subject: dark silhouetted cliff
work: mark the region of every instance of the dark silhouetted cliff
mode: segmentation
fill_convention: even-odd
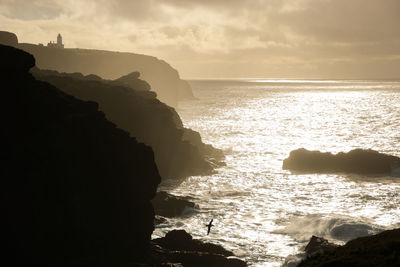
[[[159,101],[155,96],[154,92],[149,91],[149,85],[144,81],[139,79],[139,73],[132,73],[114,81],[101,79],[92,75],[85,76],[79,73],[68,74],[51,71],[34,69],[33,73],[36,78],[48,82],[67,93],[83,100],[99,102],[99,108],[105,113],[107,118],[121,128],[129,132],[140,141],[151,146],[154,150],[156,162],[162,178],[178,178],[209,173],[223,156],[221,151],[203,143],[200,136],[197,132],[184,128],[179,116],[174,109]]]
[[[160,179],[154,160],[152,149],[130,137],[128,132],[123,131],[107,120],[95,102],[78,100],[45,82],[35,80],[28,71],[35,63],[33,56],[14,48],[0,45],[1,111],[2,120],[1,143],[1,209],[2,213],[1,232],[3,246],[1,262],[5,266],[21,265],[26,266],[62,266],[66,265],[115,266],[140,261],[147,257],[150,239],[153,228],[154,213],[150,200],[155,195]]]
[[[115,79],[133,71],[137,71],[141,73],[143,79],[149,83],[151,87],[157,94],[160,100],[171,106],[176,107],[179,100],[183,98],[192,97],[191,89],[189,85],[181,80],[177,71],[164,61],[151,56],[129,53],[82,49],[56,49],[30,44],[19,44],[18,47],[34,55],[38,68],[56,70],[62,72],[80,72],[84,74],[95,74],[107,79]]]

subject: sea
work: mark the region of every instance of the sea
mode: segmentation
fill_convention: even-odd
[[[172,229],[184,229],[196,239],[221,245],[235,253],[237,257],[248,262],[249,266],[295,266],[304,255],[304,248],[313,234],[335,243],[342,244],[357,237],[374,234],[386,230],[400,227],[400,170],[395,169],[388,175],[329,174],[298,174],[282,169],[282,163],[292,150],[303,148],[335,153],[346,152],[357,148],[370,149],[400,157],[400,81],[350,80],[221,79],[217,80],[190,80],[196,100],[181,101],[177,110],[185,126],[200,132],[203,141],[223,150],[225,155],[225,166],[218,167],[212,175],[202,176],[193,176],[183,180],[166,180],[159,188],[179,196],[189,196],[198,206],[194,209],[186,209],[182,217],[170,219],[156,227],[152,237],[160,237]],[[206,225],[212,218],[214,226],[208,236]]]

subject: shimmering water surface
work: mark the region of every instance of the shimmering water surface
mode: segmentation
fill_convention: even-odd
[[[334,174],[325,175],[317,174],[298,175],[282,170],[282,162],[292,150],[303,147],[308,149],[333,152],[346,151],[356,148],[369,148],[400,157],[400,82],[390,81],[324,81],[268,80],[195,80],[191,82],[197,100],[184,101],[179,104],[178,111],[186,126],[200,132],[204,141],[224,150],[226,157],[226,166],[217,169],[214,175],[191,177],[180,183],[167,181],[160,188],[177,195],[190,196],[200,206],[194,211],[188,210],[184,217],[169,220],[156,228],[153,237],[162,236],[170,229],[184,228],[196,238],[220,244],[230,250],[253,266],[278,266],[290,261],[288,256],[298,254],[312,235],[322,236],[338,243],[344,242],[359,235],[365,235],[400,226],[400,180],[399,173],[388,176],[373,177],[356,175]],[[210,236],[206,235],[206,223],[214,217],[214,224]]]

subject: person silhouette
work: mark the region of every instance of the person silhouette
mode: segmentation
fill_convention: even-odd
[[[212,224],[213,220],[212,218],[211,220],[208,225],[207,223],[206,225],[208,228],[207,235],[209,235],[210,231],[212,226],[215,226]]]

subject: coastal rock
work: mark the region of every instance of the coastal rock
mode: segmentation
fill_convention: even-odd
[[[298,266],[302,267],[307,266],[385,266],[400,266],[400,229],[391,230],[385,231],[379,234],[366,237],[361,237],[347,242],[344,246],[340,246],[331,250],[327,251],[323,254],[316,254],[303,260]]]
[[[36,78],[47,82],[80,99],[99,103],[99,108],[106,114],[107,118],[121,128],[125,130],[142,142],[152,147],[155,155],[155,159],[160,173],[163,179],[176,178],[183,178],[189,176],[206,174],[211,173],[216,164],[223,158],[219,150],[202,142],[199,133],[197,138],[187,138],[185,133],[190,130],[184,128],[181,119],[174,109],[159,101],[153,92],[141,89],[136,90],[125,86],[115,85],[113,81],[103,80],[87,80],[83,75],[60,73],[53,71],[35,69],[32,72]],[[139,74],[132,74],[130,80],[131,80]]]
[[[3,45],[8,46],[12,46],[14,47],[18,45],[18,40],[17,36],[13,33],[5,31],[0,31],[0,44]]]
[[[307,256],[311,256],[317,254],[321,254],[332,251],[339,246],[335,245],[337,244],[333,244],[329,242],[329,241],[325,239],[320,237],[312,236],[309,242],[305,248],[305,253],[306,251]]]
[[[282,169],[287,170],[309,173],[341,173],[374,174],[390,174],[394,168],[400,167],[400,158],[390,155],[383,154],[373,150],[354,149],[347,153],[341,152],[335,155],[330,153],[325,153],[318,151],[310,151],[302,148],[290,152],[289,158],[284,159]]]
[[[166,217],[174,217],[181,216],[186,208],[195,208],[195,203],[191,202],[188,197],[180,197],[172,195],[164,191],[159,191],[156,195],[152,202],[155,212],[158,215]]]
[[[150,240],[153,229],[154,212],[150,201],[155,195],[160,178],[154,159],[152,149],[130,137],[128,132],[119,129],[105,118],[104,114],[98,110],[98,103],[79,100],[61,91],[48,83],[36,80],[27,70],[33,63],[33,57],[27,53],[17,49],[0,45],[0,74],[2,85],[2,96],[0,100],[0,113],[2,117],[1,146],[1,209],[2,213],[1,228],[2,243],[6,244],[2,251],[2,264],[6,266],[119,266],[129,262],[140,262],[145,260],[150,249]]]
[[[199,240],[193,239],[191,235],[184,230],[172,230],[166,234],[164,238],[153,239],[153,242],[162,247],[166,249],[173,250],[190,251],[205,252],[217,254],[227,256],[233,256],[232,252],[226,250],[221,246],[209,243],[204,243]]]
[[[163,238],[154,239],[153,242],[162,248],[158,250],[159,257],[164,257],[166,261],[183,263],[181,264],[186,267],[209,266],[247,266],[245,262],[233,257],[233,253],[226,250],[221,246],[209,243],[204,243],[199,240],[193,239],[192,236],[183,230],[174,230],[170,232]]]

